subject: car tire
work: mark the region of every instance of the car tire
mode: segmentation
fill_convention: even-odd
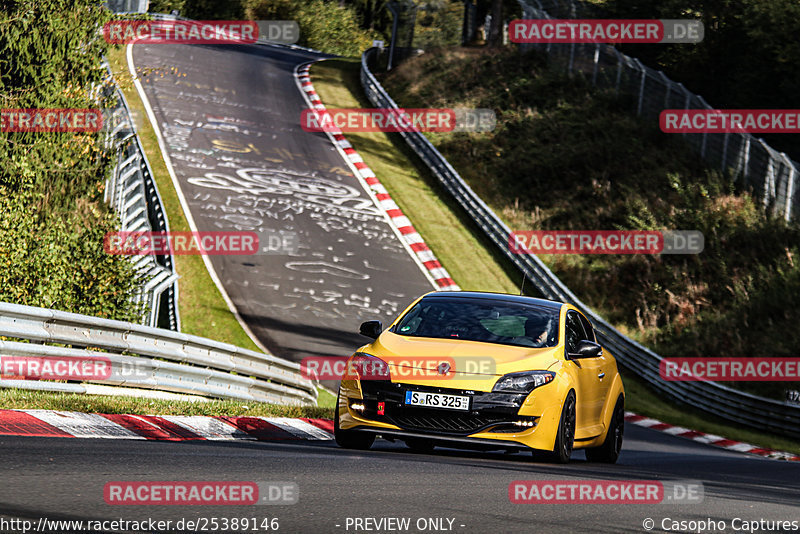
[[[375,438],[375,434],[366,433],[353,430],[342,430],[339,426],[339,403],[340,395],[337,393],[336,411],[334,419],[334,438],[336,442],[340,447],[348,449],[367,450],[373,445]]]
[[[591,462],[615,464],[621,451],[623,441],[624,429],[624,398],[620,395],[615,406],[607,434],[603,444],[598,447],[588,448],[585,450],[587,461]]]
[[[409,438],[405,440],[406,445],[411,449],[416,452],[425,453],[429,453],[433,451],[435,447],[434,443],[430,440],[425,439],[421,438]]]
[[[576,399],[574,391],[571,390],[566,397],[562,410],[558,431],[553,449],[550,454],[551,461],[561,464],[565,464],[569,462],[573,448],[576,423]]]

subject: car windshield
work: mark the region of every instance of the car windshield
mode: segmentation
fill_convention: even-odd
[[[407,336],[466,340],[536,348],[557,346],[558,342],[558,310],[520,303],[488,300],[484,299],[451,299],[439,297],[435,298],[424,298],[408,311],[393,329],[396,334]]]

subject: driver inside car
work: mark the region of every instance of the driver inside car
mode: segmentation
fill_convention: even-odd
[[[525,336],[519,336],[513,339],[513,343],[538,348],[543,347],[547,345],[551,329],[551,323],[548,318],[539,316],[527,318],[524,327]]]

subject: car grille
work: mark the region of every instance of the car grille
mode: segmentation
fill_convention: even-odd
[[[422,432],[465,436],[482,431],[501,432],[519,431],[518,427],[509,428],[512,423],[520,418],[518,412],[526,395],[488,392],[479,392],[420,385],[411,386],[385,381],[370,380],[361,382],[365,407],[363,414],[367,419],[393,424],[404,430]],[[404,393],[408,389],[457,395],[469,395],[472,399],[470,411],[461,411],[420,407],[407,407],[404,403]],[[378,402],[384,402],[384,413],[378,414]]]
[[[506,416],[497,416],[462,414],[417,414],[406,413],[402,414],[395,414],[391,417],[399,427],[409,430],[420,430],[453,433],[474,433],[491,425],[508,420]]]

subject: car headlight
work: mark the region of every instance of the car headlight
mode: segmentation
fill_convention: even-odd
[[[378,357],[362,352],[356,352],[348,362],[346,373],[349,379],[368,380],[388,380],[390,377],[388,363]]]
[[[494,392],[517,393],[529,393],[534,389],[554,381],[555,373],[550,371],[527,371],[507,374],[500,378],[496,383],[492,391]]]

